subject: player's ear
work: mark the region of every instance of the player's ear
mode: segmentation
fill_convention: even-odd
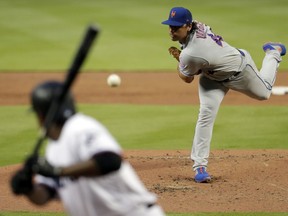
[[[192,28],[192,23],[188,24],[186,24],[187,28],[187,32],[190,32]]]

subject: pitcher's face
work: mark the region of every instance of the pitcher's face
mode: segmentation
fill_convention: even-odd
[[[191,26],[186,24],[182,25],[184,26],[169,26],[169,34],[171,38],[172,42],[173,41],[185,42],[186,39],[189,32],[190,32],[191,28]]]

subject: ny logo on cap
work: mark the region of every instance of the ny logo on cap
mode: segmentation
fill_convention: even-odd
[[[171,14],[172,19],[176,14],[176,11],[172,11]]]

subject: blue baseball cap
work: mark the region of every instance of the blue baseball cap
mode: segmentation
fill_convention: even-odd
[[[162,22],[162,24],[166,25],[175,26],[183,26],[185,24],[192,23],[192,16],[191,12],[187,9],[182,7],[175,7],[173,8],[172,8],[169,14],[168,20]]]

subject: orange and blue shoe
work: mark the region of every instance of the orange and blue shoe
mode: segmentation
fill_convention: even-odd
[[[194,180],[196,181],[194,182],[201,183],[208,183],[212,181],[212,180],[211,176],[207,173],[206,168],[202,166],[203,167],[198,167],[196,170],[196,174]]]
[[[285,45],[284,45],[280,43],[269,42],[269,43],[264,44],[263,47],[264,52],[271,50],[275,50],[279,51],[281,56],[284,56],[286,53],[286,49]]]

